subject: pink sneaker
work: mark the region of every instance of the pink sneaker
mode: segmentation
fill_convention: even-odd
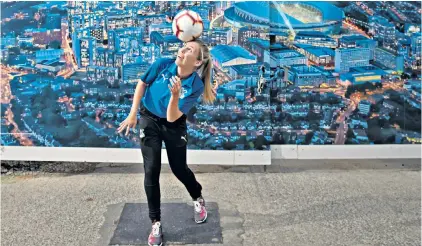
[[[194,203],[194,218],[196,223],[202,223],[206,221],[207,217],[207,212],[205,206],[205,201],[202,196],[192,203]]]
[[[161,246],[163,245],[162,240],[163,242],[162,237],[163,239],[162,232],[161,223],[159,222],[155,222],[152,226],[152,230],[148,238],[148,245],[151,246]]]

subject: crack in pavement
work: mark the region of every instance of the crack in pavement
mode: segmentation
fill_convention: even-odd
[[[232,202],[225,200],[221,200],[223,201],[218,202],[220,209],[220,224],[222,229],[223,239],[223,245],[244,245],[244,241],[245,229],[244,230],[245,219],[244,215],[240,212],[238,206]]]
[[[244,236],[246,232],[245,231],[244,224],[245,226],[245,219],[244,215],[242,215],[239,211],[238,205],[234,205],[236,210],[237,215],[241,218],[241,227],[240,225],[241,232],[237,235],[240,239],[241,241],[241,245],[244,245]]]

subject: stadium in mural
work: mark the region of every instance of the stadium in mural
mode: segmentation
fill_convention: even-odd
[[[129,113],[136,84],[143,73],[159,58],[174,56],[183,43],[172,34],[172,17],[182,10],[189,9],[199,14],[204,24],[204,31],[200,38],[209,45],[213,59],[213,83],[218,85],[216,102],[210,105],[200,103],[188,113],[188,149],[233,150],[268,150],[271,144],[317,145],[370,144],[421,144],[421,2],[301,2],[269,1],[265,2],[189,1],[68,1],[36,2],[1,2],[1,146],[139,148],[139,137],[136,130],[128,136],[117,133],[116,129]]]

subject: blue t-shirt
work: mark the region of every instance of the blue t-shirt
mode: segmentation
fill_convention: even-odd
[[[161,118],[166,118],[167,110],[171,95],[170,89],[167,87],[170,83],[170,78],[177,75],[177,66],[175,63],[175,59],[165,58],[161,58],[154,62],[145,73],[141,76],[141,80],[148,85],[144,94],[142,101],[143,105],[153,114]],[[197,101],[204,89],[204,84],[202,80],[196,72],[194,72],[187,78],[181,80],[182,86],[182,93],[179,99],[179,109],[182,113],[187,114]]]

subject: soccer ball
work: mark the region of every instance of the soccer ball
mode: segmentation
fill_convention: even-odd
[[[172,25],[172,29],[175,36],[179,39],[184,42],[188,42],[199,37],[202,33],[204,28],[203,26],[203,22],[199,14],[193,11],[189,10],[183,10],[176,15],[173,20]]]

